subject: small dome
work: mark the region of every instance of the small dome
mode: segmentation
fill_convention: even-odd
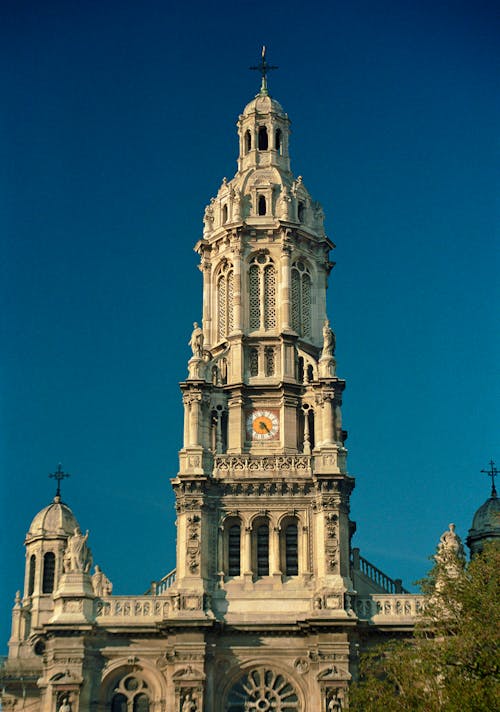
[[[467,541],[468,546],[474,551],[480,547],[480,542],[500,538],[500,501],[494,492],[493,494],[475,513]]]
[[[67,536],[73,534],[75,528],[78,527],[78,523],[73,513],[69,507],[60,500],[60,497],[56,496],[53,502],[38,513],[34,518],[31,524],[27,535],[27,539],[42,536],[50,535]]]
[[[263,93],[259,93],[254,99],[247,104],[243,112],[243,116],[247,116],[254,113],[265,114],[273,113],[277,114],[286,115],[280,103],[267,94]]]

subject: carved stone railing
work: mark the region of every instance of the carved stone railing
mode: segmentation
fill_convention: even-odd
[[[176,580],[176,570],[175,568],[167,574],[158,582],[154,581],[152,582],[150,591],[150,595],[157,596],[164,594],[168,589],[172,587]]]
[[[425,597],[420,594],[373,594],[369,596],[360,596],[356,597],[355,606],[355,611],[360,619],[369,620],[374,623],[390,623],[405,619],[410,622],[414,622],[423,615]]]
[[[296,454],[298,455],[268,455],[264,456],[254,455],[243,455],[239,456],[225,455],[216,455],[214,459],[214,467],[213,474],[221,476],[226,475],[243,474],[248,476],[265,474],[271,472],[282,472],[294,475],[303,474],[310,474],[312,465],[312,457],[308,455]]]
[[[409,593],[402,585],[401,579],[392,579],[379,569],[359,554],[359,548],[353,548],[352,553],[352,565],[353,569],[361,572],[375,584],[386,592],[392,594],[405,594]]]
[[[105,624],[121,622],[123,623],[137,621],[151,622],[160,621],[168,616],[170,611],[171,603],[169,599],[164,597],[159,598],[149,595],[143,596],[112,596],[97,600],[96,621],[99,624]]]

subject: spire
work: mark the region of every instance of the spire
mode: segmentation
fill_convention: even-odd
[[[54,473],[48,474],[49,478],[53,478],[57,481],[57,485],[56,494],[54,500],[55,502],[59,502],[61,493],[60,488],[60,484],[63,479],[72,476],[68,473],[63,472],[61,463],[59,463],[57,469]]]
[[[265,44],[262,48],[261,56],[261,60],[259,64],[255,66],[252,66],[248,69],[252,70],[259,71],[262,77],[260,92],[261,95],[268,95],[267,80],[267,72],[278,69],[278,66],[274,66],[269,64],[266,59],[266,48]]]
[[[481,469],[481,473],[487,474],[491,478],[492,482],[491,494],[491,498],[497,498],[497,493],[495,485],[495,477],[499,474],[499,470],[495,466],[494,460],[490,460],[490,469]]]

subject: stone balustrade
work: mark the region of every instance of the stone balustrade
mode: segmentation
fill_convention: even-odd
[[[148,595],[141,596],[112,596],[97,600],[96,621],[99,624],[106,625],[114,623],[119,623],[136,622],[142,620],[147,623],[160,621],[169,616],[171,605],[170,599],[165,597],[159,598]]]
[[[424,608],[424,596],[420,594],[373,594],[369,596],[356,596],[355,611],[360,619],[369,620],[375,623],[394,623],[401,619],[409,620],[413,622],[422,615]]]
[[[240,474],[251,476],[256,476],[263,475],[268,476],[269,472],[281,472],[285,474],[298,475],[302,474],[307,475],[311,474],[312,464],[312,457],[308,455],[300,455],[268,455],[264,456],[248,455],[239,456],[223,455],[216,455],[214,459],[214,467],[213,474],[219,476]]]

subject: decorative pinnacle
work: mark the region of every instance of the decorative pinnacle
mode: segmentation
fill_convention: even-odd
[[[491,497],[495,498],[497,497],[497,493],[495,485],[495,477],[499,474],[499,470],[495,466],[494,460],[490,460],[490,468],[481,470],[481,473],[487,474],[492,480]]]
[[[49,474],[49,478],[54,478],[57,482],[57,488],[55,496],[60,498],[60,484],[63,479],[72,476],[68,473],[63,472],[61,463],[59,463],[57,470],[53,473]]]
[[[248,69],[258,71],[262,74],[262,79],[260,93],[268,95],[267,82],[267,72],[278,69],[278,66],[274,66],[269,64],[266,59],[266,48],[265,44],[262,48],[261,59],[260,65],[252,66]]]

